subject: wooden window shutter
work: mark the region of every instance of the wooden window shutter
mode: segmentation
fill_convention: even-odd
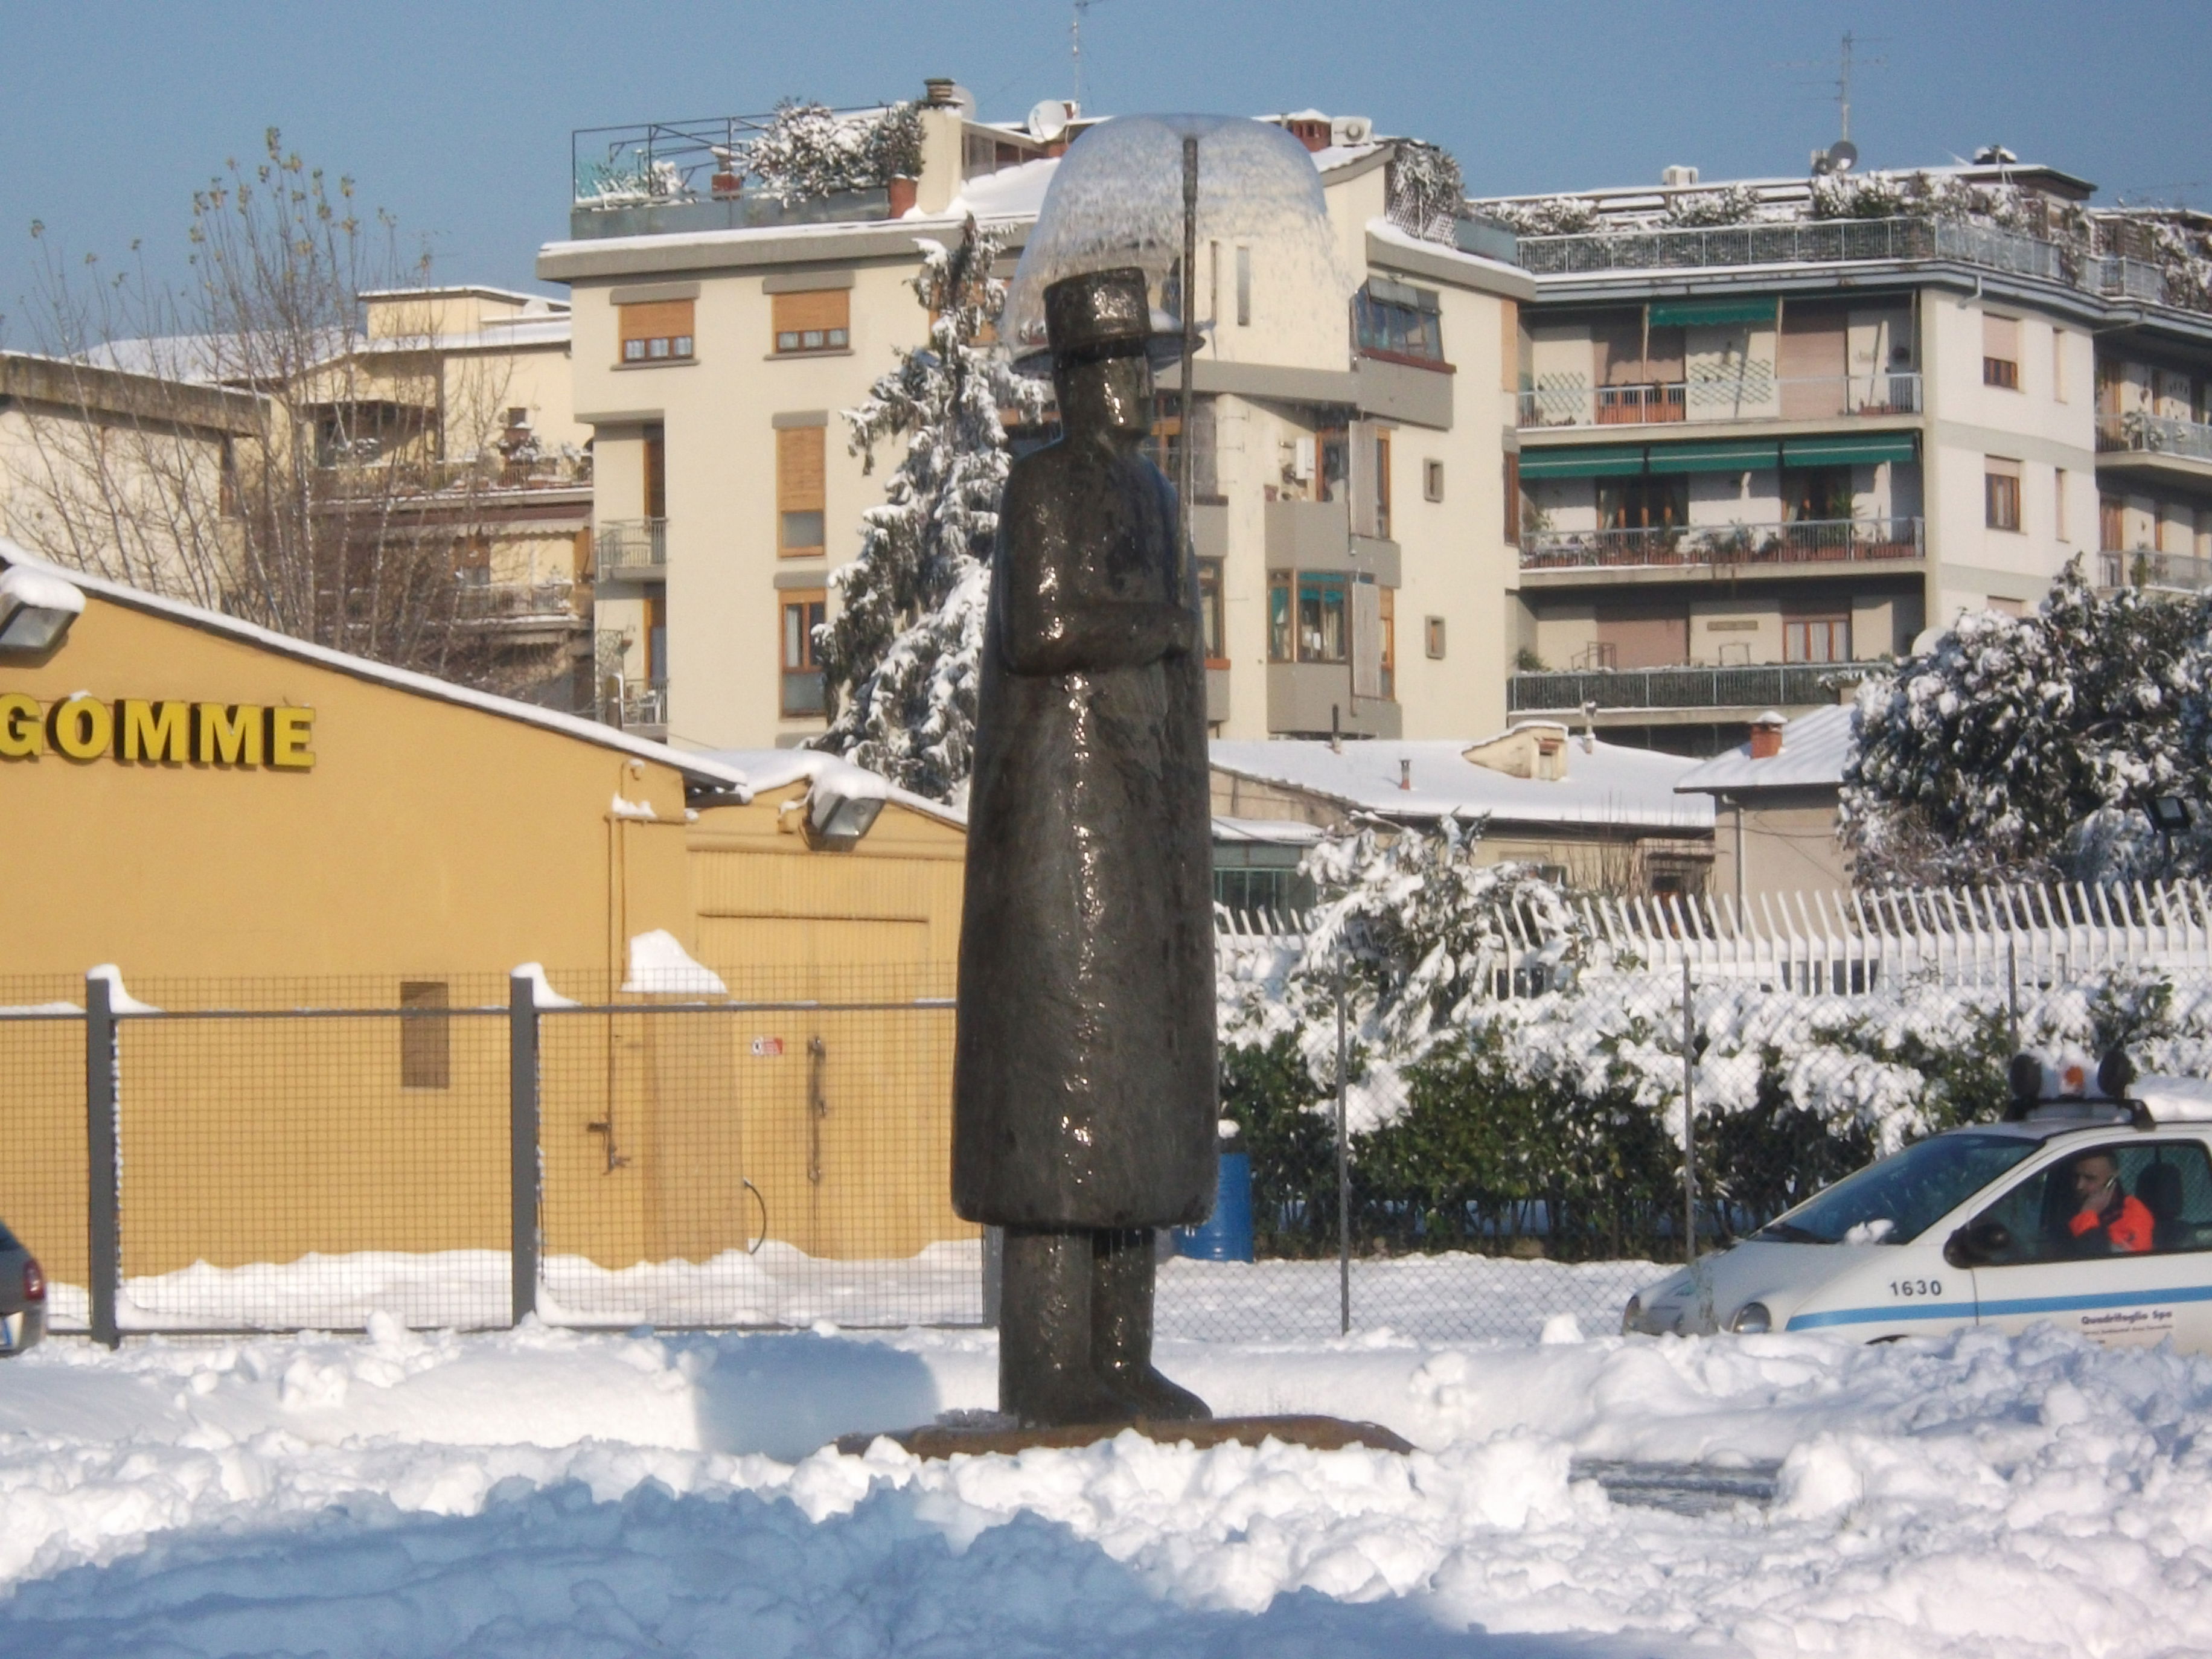
[[[680,300],[624,305],[619,307],[622,341],[688,337],[694,334],[694,301]]]
[[[1984,313],[1983,318],[1984,356],[2012,362],[2019,360],[2019,319]]]
[[[777,434],[777,496],[779,511],[822,511],[825,503],[825,428],[816,427],[780,430]]]
[[[772,322],[776,351],[844,349],[848,343],[850,290],[842,289],[775,295],[772,298]]]

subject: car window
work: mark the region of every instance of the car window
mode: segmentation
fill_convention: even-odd
[[[1994,1224],[1984,1243],[1988,1265],[2018,1265],[2130,1255],[2212,1249],[2212,1159],[2201,1142],[2136,1139],[2081,1149],[2017,1184],[1969,1224],[1980,1228]],[[2109,1169],[2111,1187],[2102,1185]]]
[[[1763,1237],[1802,1243],[1907,1243],[2040,1149],[2037,1140],[2015,1135],[1943,1133],[1907,1148],[1836,1183],[1763,1230]]]

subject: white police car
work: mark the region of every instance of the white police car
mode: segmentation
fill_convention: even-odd
[[[1831,1186],[1742,1242],[1632,1297],[1622,1316],[1624,1334],[1819,1331],[1870,1342],[1984,1325],[2013,1333],[2045,1320],[2107,1345],[2150,1344],[2169,1338],[2180,1348],[2212,1352],[2212,1081],[2133,1075],[2117,1051],[2090,1079],[2079,1065],[2055,1069],[2023,1055],[2012,1066],[2013,1103],[2004,1121],[1954,1129],[1914,1145]]]

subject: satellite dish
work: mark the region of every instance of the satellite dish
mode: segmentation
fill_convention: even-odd
[[[1848,173],[1858,160],[1858,149],[1848,138],[1837,141],[1826,153],[1829,171],[1835,173]]]
[[[1054,142],[1066,131],[1068,123],[1068,110],[1065,101],[1048,99],[1038,102],[1029,113],[1026,123],[1028,131],[1034,137],[1046,143]]]

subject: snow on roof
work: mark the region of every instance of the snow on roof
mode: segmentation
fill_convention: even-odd
[[[1212,819],[1213,839],[1217,843],[1283,845],[1303,847],[1316,844],[1325,834],[1320,827],[1301,820],[1261,819],[1217,817]]]
[[[1418,238],[1386,218],[1377,217],[1368,220],[1364,229],[1370,240],[1468,269],[1471,276],[1475,270],[1510,278],[1534,292],[1534,280],[1528,270],[1518,265],[1466,252],[1449,244]]]
[[[506,698],[296,639],[222,613],[40,561],[12,541],[0,536],[0,564],[55,578],[102,599],[365,680],[533,726],[673,768],[688,776],[733,790],[750,800],[754,785],[744,771],[710,757],[689,753],[584,718]]]
[[[1038,214],[1060,162],[1057,157],[1038,159],[967,179],[957,195],[937,217],[962,216],[971,213],[980,219],[1006,218],[1033,218]],[[909,211],[909,218],[924,217],[918,208]]]
[[[1771,787],[1800,787],[1841,785],[1852,745],[1852,707],[1839,704],[1826,707],[1788,722],[1783,728],[1783,745],[1777,756],[1753,760],[1748,743],[1698,765],[1682,776],[1674,787],[1680,792],[1711,794]]]
[[[821,750],[795,749],[737,749],[705,751],[702,757],[742,773],[754,794],[778,789],[799,781],[831,789],[848,799],[878,799],[894,802],[941,822],[964,829],[967,822],[963,810],[897,787],[878,775]]]
[[[1210,746],[1212,766],[1237,775],[1297,788],[1386,817],[1432,819],[1447,814],[1486,814],[1498,822],[1619,825],[1694,831],[1710,830],[1714,820],[1711,805],[1678,797],[1674,785],[1694,763],[1679,757],[1573,737],[1567,744],[1567,776],[1556,781],[1516,777],[1465,760],[1466,740],[1347,740],[1338,751],[1324,740],[1218,740]],[[1411,789],[1401,788],[1401,775],[1410,776]]]

